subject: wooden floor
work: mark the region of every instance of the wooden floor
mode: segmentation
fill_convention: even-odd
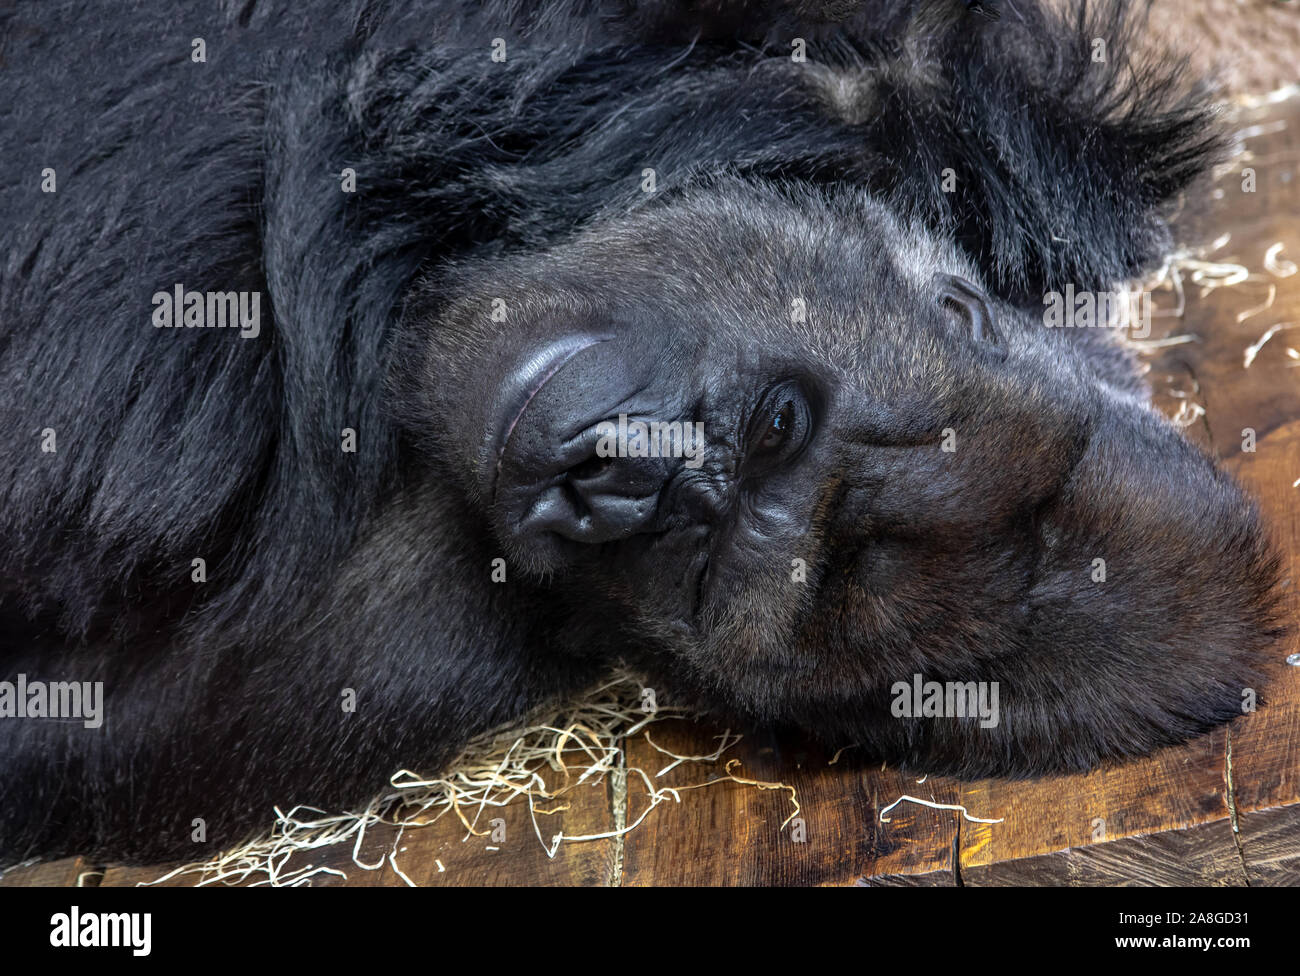
[[[725,782],[681,793],[681,802],[663,802],[634,830],[620,837],[565,844],[549,859],[522,803],[505,810],[505,840],[470,836],[453,817],[404,834],[393,859],[414,884],[653,885],[999,885],[1012,884],[1131,885],[1160,884],[1283,885],[1300,883],[1300,668],[1284,661],[1300,649],[1295,636],[1270,661],[1265,705],[1206,738],[1138,761],[1073,776],[1023,783],[918,778],[872,765],[848,751],[832,766],[827,755],[805,745],[747,737],[725,754],[741,761],[735,775],[790,785],[799,804],[800,820],[781,828],[794,809],[791,792]],[[1204,260],[1245,266],[1253,278],[1203,293],[1184,270],[1185,313],[1154,319],[1153,336],[1192,334],[1197,340],[1168,346],[1148,356],[1161,407],[1190,421],[1188,434],[1222,459],[1257,495],[1289,561],[1290,579],[1300,573],[1300,335],[1300,274],[1285,276],[1287,259],[1300,261],[1300,97],[1240,110],[1245,155],[1217,181],[1206,215],[1182,222],[1182,236],[1194,246],[1232,235]],[[646,807],[646,790],[637,778],[614,777],[570,794],[568,808],[547,818],[547,833],[602,834],[634,821]],[[91,865],[73,859],[8,872],[0,884],[126,886],[158,878],[166,870]],[[350,845],[296,857],[295,865],[331,865],[348,876],[317,875],[313,884],[404,885],[392,866],[369,872],[354,865]],[[680,753],[711,753],[719,730],[681,724],[654,730],[655,741]],[[627,743],[627,764],[655,771],[666,765],[663,756],[638,736]],[[722,765],[684,765],[660,778],[666,786],[716,779]],[[971,817],[1001,821],[989,824],[966,821],[959,812],[903,802],[881,820],[880,811],[904,795],[967,808]],[[394,844],[391,830],[369,836],[362,860],[380,861]],[[1299,328],[1278,330],[1245,367],[1246,351],[1274,325],[1292,322]],[[1256,192],[1242,192],[1242,167],[1255,169]],[[1243,451],[1243,429],[1256,431],[1256,451]],[[1300,619],[1295,587],[1287,584],[1292,619]],[[1172,310],[1174,294],[1157,292],[1157,307]],[[1264,267],[1267,252],[1281,243],[1272,273]]]

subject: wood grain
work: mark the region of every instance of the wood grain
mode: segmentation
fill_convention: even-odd
[[[79,885],[91,887],[99,886],[100,870],[78,856],[41,864],[13,867],[0,874],[0,887],[74,887]]]
[[[1245,886],[1246,878],[1233,837],[1230,820],[1226,818],[1181,829],[1128,837],[1015,860],[998,861],[963,869],[962,879],[965,886],[1033,886],[1048,885],[1128,887],[1165,886]]]
[[[734,774],[750,779],[789,784],[799,802],[803,831],[796,834],[797,823],[781,826],[793,811],[789,790],[763,790],[727,781],[682,794],[682,803],[663,803],[624,841],[624,885],[798,885],[849,884],[867,875],[934,875],[932,882],[954,884],[953,855],[958,814],[904,803],[890,812],[890,823],[881,823],[876,813],[906,793],[941,803],[955,803],[955,783],[935,777],[918,785],[918,777],[867,765],[847,749],[833,766],[829,754],[808,742],[751,734],[728,754],[742,761]],[[680,725],[669,733],[654,732],[654,742],[679,754],[699,754],[715,747],[698,726]],[[629,745],[629,765],[655,770],[666,765],[665,758],[640,738]],[[679,768],[663,785],[682,786],[718,777],[718,771]],[[635,783],[629,782],[629,817],[643,810]]]

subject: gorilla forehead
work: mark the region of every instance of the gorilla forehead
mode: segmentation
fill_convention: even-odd
[[[477,371],[485,354],[500,363],[555,329],[597,327],[624,333],[641,329],[654,330],[653,357],[673,371],[699,373],[705,382],[726,370],[779,369],[800,365],[851,391],[873,396],[913,388],[923,374],[938,382],[957,383],[970,338],[938,306],[933,277],[940,270],[978,280],[975,271],[949,246],[861,191],[835,193],[735,180],[718,180],[627,213],[607,214],[566,243],[543,251],[463,263],[424,283],[408,301],[407,320],[433,325],[418,329],[422,347],[413,351],[445,388],[448,374],[466,379]],[[496,297],[507,303],[506,321],[494,321],[485,312]]]

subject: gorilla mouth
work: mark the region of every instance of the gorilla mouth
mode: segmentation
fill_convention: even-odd
[[[546,345],[513,370],[504,385],[506,393],[502,399],[503,407],[488,433],[494,445],[491,496],[495,500],[503,460],[512,434],[530,404],[552,378],[577,354],[598,343],[606,341],[611,337],[569,336]]]

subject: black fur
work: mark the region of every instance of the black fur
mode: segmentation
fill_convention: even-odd
[[[126,3],[97,14],[65,2],[23,3],[0,14],[3,269],[0,273],[0,410],[7,450],[0,476],[0,676],[105,681],[105,727],[0,718],[0,863],[75,852],[138,859],[193,855],[189,823],[202,816],[214,843],[264,821],[272,804],[360,802],[401,766],[435,767],[469,735],[588,680],[620,655],[648,669],[664,687],[760,722],[794,723],[934,772],[1019,775],[1082,767],[1184,738],[1232,716],[1255,655],[1274,638],[1274,563],[1251,505],[1234,485],[1147,409],[1129,357],[1105,336],[1034,328],[1046,291],[1101,291],[1157,263],[1170,245],[1164,212],[1221,149],[1211,109],[1166,66],[1131,64],[1124,41],[1140,24],[1121,3],[1100,4],[1068,20],[1029,0],[971,6],[958,0],[789,5],[715,0],[689,15],[675,3],[246,3]],[[708,345],[716,371],[699,389],[729,380],[736,354],[802,364],[826,429],[808,450],[819,471],[781,489],[816,513],[798,533],[782,522],[764,544],[709,526],[751,560],[743,573],[713,551],[712,598],[685,630],[674,625],[673,595],[638,597],[648,555],[620,543],[581,553],[519,535],[477,481],[483,415],[509,361],[550,316],[608,318],[614,309],[642,332]],[[890,719],[888,685],[912,675],[1005,682],[1003,727]],[[175,285],[262,294],[261,336],[150,326],[151,296]],[[978,281],[1005,335],[1001,358],[966,343],[919,275],[922,270]],[[810,588],[786,604],[763,574],[786,574],[793,555],[812,565]],[[957,424],[967,445],[955,470],[932,448],[939,429]],[[501,294],[525,317],[500,336],[483,312]],[[1093,555],[1112,561],[1119,582],[1108,590],[1086,582]],[[816,311],[801,330],[781,318],[797,293]],[[491,582],[490,560],[508,555],[509,582]],[[56,169],[58,192],[40,193],[42,168]],[[208,63],[191,62],[191,38],[206,39]],[[193,558],[206,559],[208,583],[190,582]],[[358,431],[356,454],[339,450],[342,429]],[[358,192],[339,191],[343,168],[356,169]],[[790,60],[794,37],[807,40],[808,63]],[[358,712],[339,709],[343,688],[357,690]],[[871,388],[880,399],[867,407],[844,392]],[[40,452],[44,429],[57,431],[58,453]],[[1107,39],[1107,62],[1090,59],[1094,37]],[[488,57],[495,37],[507,41],[506,63]],[[655,168],[657,192],[642,192],[643,168]],[[665,548],[665,577],[686,556]],[[677,376],[695,368],[668,349]],[[665,503],[662,533],[681,528]]]

